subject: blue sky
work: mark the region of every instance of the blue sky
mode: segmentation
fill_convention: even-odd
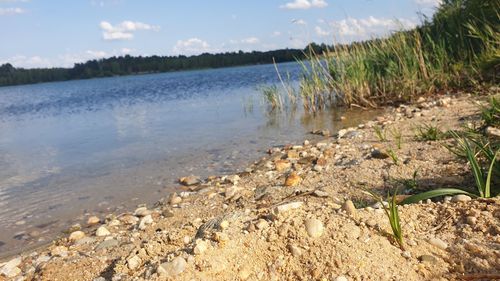
[[[431,15],[440,0],[209,0],[168,0],[163,1],[137,0],[0,0],[0,39],[0,63],[10,62],[17,67],[45,67],[62,66],[69,67],[78,62],[117,55],[188,55],[210,52],[265,50],[281,48],[302,48],[312,41],[325,43],[346,42],[385,35],[394,30],[413,27],[421,21],[420,13]]]

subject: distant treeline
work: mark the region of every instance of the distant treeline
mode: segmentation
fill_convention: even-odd
[[[4,64],[0,66],[0,86],[38,83],[42,82],[61,81],[78,79],[82,79],[149,73],[169,72],[174,71],[200,69],[215,68],[272,63],[274,59],[277,63],[282,62],[286,62],[303,59],[306,53],[312,50],[317,53],[321,53],[327,49],[326,44],[319,45],[311,42],[305,49],[284,49],[262,52],[257,51],[249,52],[231,52],[216,54],[210,54],[206,53],[194,56],[152,56],[144,57],[140,56],[136,57],[128,55],[97,60],[91,60],[84,63],[77,63],[71,68],[43,68],[31,69],[17,68],[8,63]]]

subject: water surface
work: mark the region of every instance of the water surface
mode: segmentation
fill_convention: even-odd
[[[84,221],[85,214],[131,209],[138,203],[152,203],[177,188],[176,178],[192,174],[202,176],[233,173],[243,169],[249,161],[261,158],[268,147],[304,140],[307,132],[313,129],[329,129],[333,131],[371,117],[374,113],[331,111],[314,116],[307,115],[299,109],[294,114],[280,115],[268,115],[257,87],[261,85],[279,83],[273,65],[257,66],[72,81],[0,88],[0,209],[0,257],[46,241],[71,224]],[[281,71],[290,73],[291,80],[296,83],[301,68],[293,62],[279,65]],[[347,122],[339,122],[341,115],[348,115]]]

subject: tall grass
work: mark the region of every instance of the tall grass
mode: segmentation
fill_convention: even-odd
[[[497,83],[497,73],[500,68],[500,2],[492,0],[444,0],[432,18],[425,21],[421,26],[409,31],[399,31],[384,39],[376,39],[344,45],[336,45],[320,56],[312,51],[307,54],[310,63],[301,62],[303,69],[303,76],[300,82],[300,96],[305,109],[313,112],[322,109],[330,104],[372,106],[383,104],[413,101],[421,95],[478,86],[484,82]]]

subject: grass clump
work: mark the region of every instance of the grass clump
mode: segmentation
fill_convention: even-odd
[[[481,107],[481,118],[485,125],[486,126],[496,126],[496,127],[500,126],[500,101],[495,97],[491,97],[488,106]]]
[[[402,133],[399,129],[395,128],[391,130],[391,134],[393,138],[396,143],[396,146],[399,151],[402,147]]]
[[[387,150],[387,153],[392,160],[395,165],[399,165],[399,159],[397,155],[393,149],[391,148]]]
[[[386,142],[388,140],[386,131],[380,127],[378,126],[374,126],[373,128],[377,137],[379,141],[384,142]]]
[[[417,132],[416,135],[416,139],[420,141],[437,141],[443,139],[447,137],[447,135],[445,132],[441,131],[437,125],[433,125],[425,124],[424,125],[420,125],[416,127]]]

